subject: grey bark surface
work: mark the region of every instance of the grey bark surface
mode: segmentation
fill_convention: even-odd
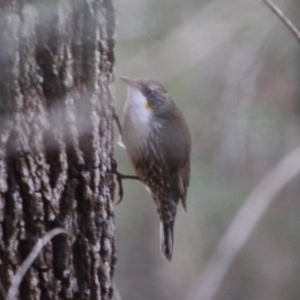
[[[113,299],[113,286],[112,281],[116,262],[115,247],[115,231],[113,201],[113,184],[111,170],[111,158],[113,154],[113,124],[112,117],[114,46],[114,8],[111,0],[44,1],[2,0],[0,4],[0,299],[4,299],[17,269],[28,255],[39,238],[53,228],[60,227],[70,230],[73,236],[59,235],[45,246],[21,283],[18,300],[52,299]]]

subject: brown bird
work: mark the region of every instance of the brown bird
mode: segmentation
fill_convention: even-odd
[[[190,175],[190,162],[191,142],[189,130],[183,115],[176,105],[159,82],[152,80],[135,80],[124,77],[120,78],[129,85],[128,96],[124,108],[123,129],[122,140],[135,171],[140,180],[144,183],[150,192],[155,202],[161,223],[161,242],[162,252],[168,260],[171,260],[173,248],[173,233],[174,223],[176,215],[177,205],[180,198],[184,209],[186,212],[186,198]]]

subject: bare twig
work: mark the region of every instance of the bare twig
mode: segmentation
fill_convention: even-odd
[[[59,234],[70,234],[70,232],[65,229],[61,228],[55,228],[47,233],[41,238],[39,239],[28,256],[27,257],[15,275],[13,279],[7,295],[5,300],[14,300],[18,292],[18,289],[20,284],[26,273],[43,248],[52,238]]]
[[[112,116],[116,123],[119,131],[119,133],[122,137],[122,128],[120,120],[117,114],[116,110],[114,106],[112,106]]]
[[[115,283],[114,281],[113,286],[113,300],[122,300],[122,298],[120,294],[116,284]]]
[[[223,236],[220,240],[213,254],[204,267],[203,271],[191,292],[186,299],[189,300],[210,300],[214,298],[225,276],[234,260],[253,232],[274,198],[278,192],[290,182],[294,177],[300,173],[300,146],[299,146],[283,158],[276,167],[269,171],[256,187],[236,214],[232,222]]]
[[[286,26],[292,33],[295,36],[299,43],[300,43],[300,33],[299,31],[294,25],[283,13],[278,7],[269,0],[262,0],[278,17]]]

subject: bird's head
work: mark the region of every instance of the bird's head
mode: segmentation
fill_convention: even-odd
[[[171,100],[163,86],[158,82],[153,80],[149,80],[141,79],[135,80],[125,77],[120,77],[121,80],[127,83],[132,93],[132,100],[134,104],[144,108],[152,114],[157,115],[162,113],[170,106]]]

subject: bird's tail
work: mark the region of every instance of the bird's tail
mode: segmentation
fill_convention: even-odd
[[[163,222],[161,221],[160,225],[160,229],[161,249],[164,256],[170,261],[171,261],[173,248],[173,237],[174,219],[173,221],[166,223],[168,222]]]

